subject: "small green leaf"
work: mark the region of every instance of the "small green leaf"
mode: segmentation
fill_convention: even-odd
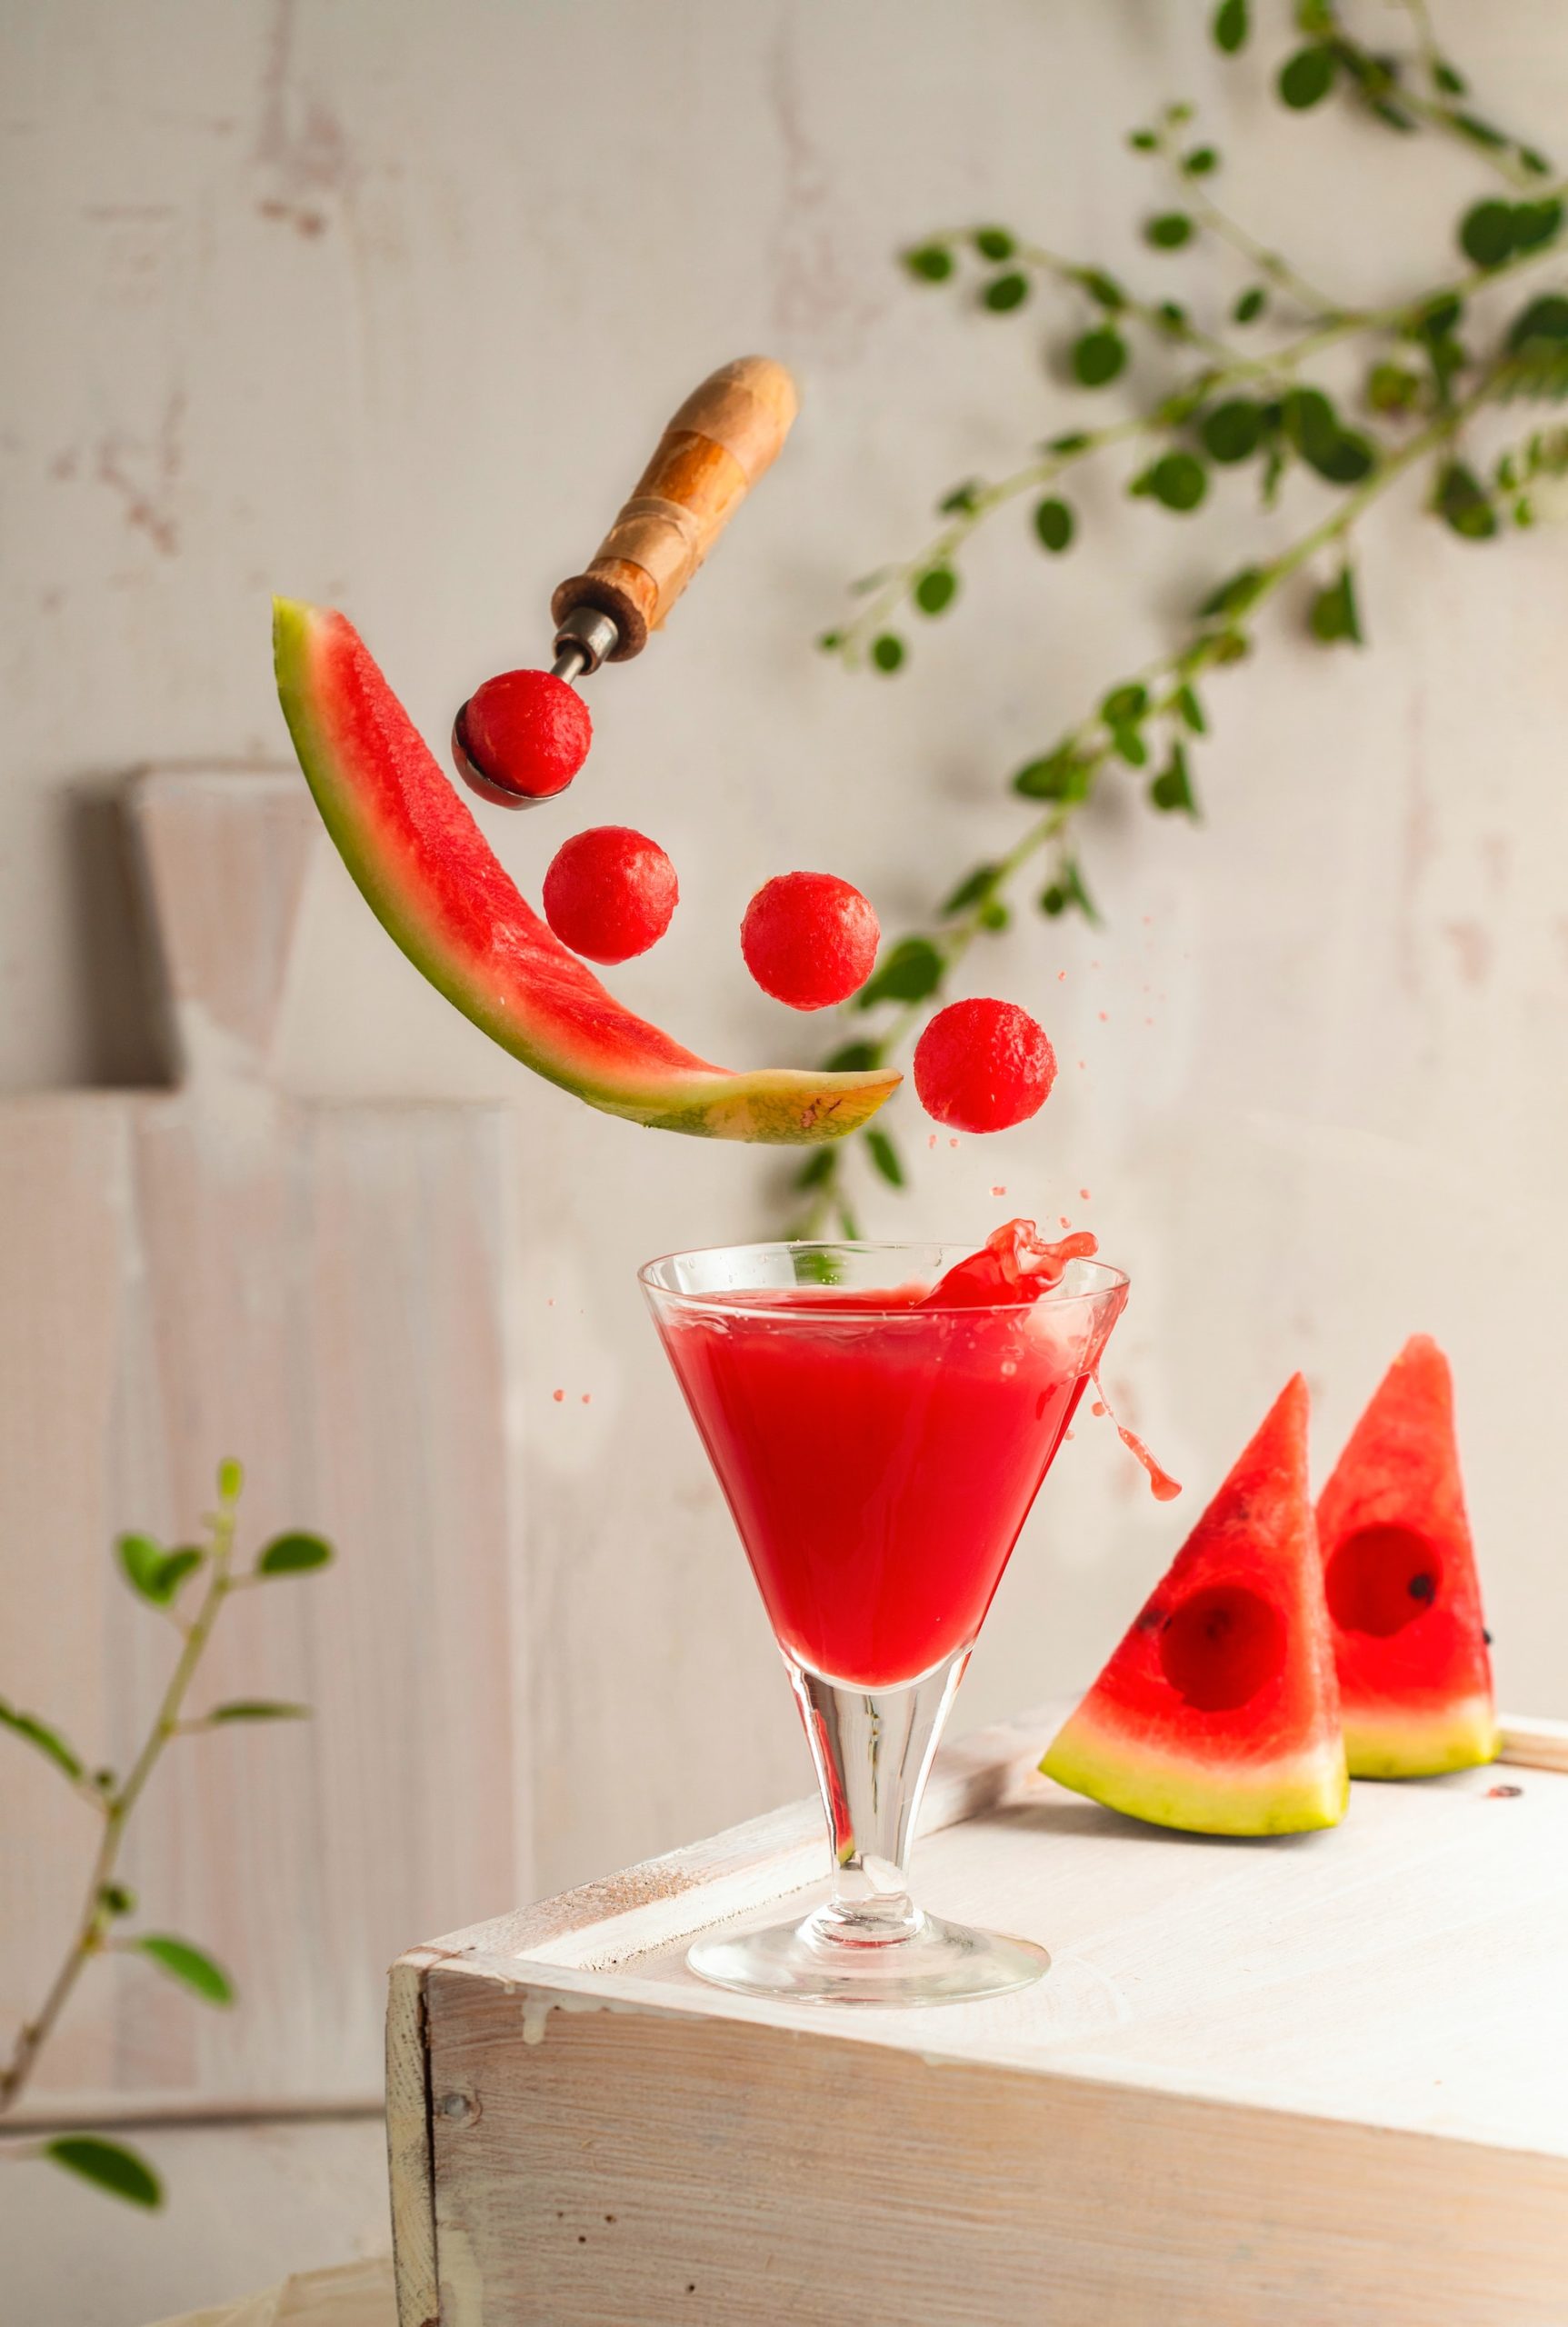
[[[853,1042],[840,1046],[833,1052],[824,1063],[824,1073],[861,1073],[874,1069],[882,1064],[883,1054],[879,1045],[864,1042]],[[821,1154],[831,1155],[831,1150],[824,1149]]]
[[[127,1887],[119,1883],[110,1883],[100,1886],[98,1896],[99,1905],[104,1913],[113,1917],[121,1917],[135,1912],[137,1904],[136,1894]]]
[[[924,999],[939,986],[946,967],[944,956],[930,940],[916,936],[899,940],[855,997],[856,1006],[864,1010],[884,1000],[914,1002]]]
[[[15,1709],[0,1699],[0,1724],[9,1729],[32,1744],[74,1782],[81,1780],[85,1773],[85,1766],[80,1758],[60,1733],[33,1714]]]
[[[943,245],[934,243],[919,246],[904,253],[903,262],[907,271],[918,280],[932,283],[941,282],[950,277],[954,271],[954,261],[951,251]]]
[[[1472,114],[1451,110],[1447,116],[1454,127],[1473,143],[1489,151],[1504,149],[1509,143],[1508,137],[1493,125]]]
[[[968,909],[988,896],[994,886],[1002,868],[993,863],[985,863],[974,867],[954,888],[940,908],[940,916],[944,919]]]
[[[1101,922],[1101,916],[1088,891],[1075,856],[1069,856],[1063,861],[1059,879],[1059,884],[1065,904],[1080,911],[1090,923],[1098,925]]]
[[[1213,174],[1219,166],[1220,157],[1216,149],[1212,146],[1203,146],[1191,151],[1182,161],[1181,167],[1183,174],[1192,176],[1203,176]]]
[[[1154,499],[1166,508],[1177,514],[1189,514],[1199,506],[1206,495],[1208,479],[1205,465],[1191,453],[1176,452],[1164,455],[1133,481],[1132,492]]]
[[[896,1148],[887,1134],[878,1129],[870,1129],[864,1134],[875,1168],[884,1180],[895,1188],[902,1188],[905,1183],[905,1177]]]
[[[958,592],[958,577],[950,566],[940,564],[930,568],[921,575],[914,587],[914,599],[920,611],[929,616],[940,615],[952,604]]]
[[[1512,350],[1520,351],[1534,342],[1568,340],[1568,297],[1556,294],[1548,294],[1533,300],[1514,320],[1508,334],[1508,345]]]
[[[217,1491],[220,1500],[226,1503],[237,1502],[243,1491],[245,1474],[242,1463],[235,1458],[225,1458],[219,1463],[216,1477]]]
[[[793,1184],[796,1190],[809,1190],[821,1185],[833,1178],[837,1167],[837,1152],[835,1146],[824,1144],[814,1151],[794,1175]]]
[[[1172,251],[1182,247],[1191,240],[1194,230],[1193,219],[1186,213],[1174,211],[1158,215],[1146,222],[1144,231],[1145,241],[1154,248],[1164,251]]]
[[[1172,697],[1174,707],[1190,732],[1200,735],[1207,732],[1207,723],[1198,697],[1190,684],[1183,684]]]
[[[1100,705],[1100,716],[1109,727],[1136,723],[1146,714],[1149,703],[1148,690],[1142,683],[1131,682],[1115,686],[1105,694]]]
[[[173,1600],[185,1578],[202,1566],[208,1555],[202,1547],[187,1545],[175,1548],[165,1555],[156,1580],[158,1594],[163,1604],[167,1604]]]
[[[1184,747],[1178,742],[1173,745],[1170,758],[1165,767],[1150,784],[1149,795],[1153,805],[1163,813],[1183,811],[1196,819],[1197,812]]]
[[[1336,62],[1334,51],[1321,43],[1297,51],[1282,67],[1276,83],[1280,99],[1291,109],[1304,110],[1315,105],[1328,94],[1334,79]]]
[[[1237,298],[1232,311],[1233,320],[1241,325],[1250,324],[1262,316],[1267,308],[1267,293],[1263,287],[1254,285],[1243,291]]]
[[[1513,242],[1514,249],[1522,252],[1543,247],[1556,238],[1563,225],[1563,205],[1558,198],[1549,197],[1539,201],[1516,204],[1513,212]]]
[[[1044,452],[1064,457],[1072,456],[1087,449],[1094,440],[1088,432],[1068,432],[1046,441],[1039,448]]]
[[[1529,174],[1539,176],[1546,176],[1552,175],[1552,165],[1548,157],[1536,149],[1521,145],[1516,147],[1516,155],[1520,164]]]
[[[843,634],[838,631],[831,630],[820,634],[815,642],[817,647],[820,651],[831,653],[836,651],[843,644]]]
[[[1024,304],[1029,295],[1031,286],[1029,278],[1021,272],[1014,270],[994,278],[984,286],[981,295],[982,303],[986,309],[997,313],[1010,312]]]
[[[1041,892],[1037,901],[1040,910],[1048,916],[1056,917],[1065,911],[1068,901],[1064,888],[1057,883],[1051,883]]]
[[[998,934],[1006,929],[1011,922],[1010,908],[1000,899],[989,898],[981,905],[977,918],[980,926],[990,934]]]
[[[1093,267],[1086,267],[1078,271],[1076,278],[1084,289],[1104,307],[1112,312],[1119,311],[1126,305],[1126,295],[1117,281],[1104,271]]]
[[[1214,44],[1223,53],[1233,55],[1246,42],[1249,32],[1248,0],[1222,0],[1212,17],[1211,31]]]
[[[163,2187],[155,2172],[140,2153],[122,2144],[85,2134],[57,2137],[45,2143],[41,2153],[52,2162],[109,2193],[149,2210],[157,2210],[163,2203]]]
[[[1094,763],[1078,754],[1071,745],[1065,745],[1021,767],[1012,780],[1012,789],[1024,798],[1074,802],[1086,797],[1093,779]]]
[[[1203,415],[1199,432],[1205,449],[1213,459],[1224,464],[1249,459],[1261,442],[1263,427],[1263,406],[1247,397],[1233,397],[1215,404]]]
[[[1467,85],[1463,76],[1455,67],[1445,59],[1439,57],[1433,60],[1431,67],[1432,78],[1436,87],[1444,94],[1459,96],[1466,94]]]
[[[1479,267],[1492,267],[1502,264],[1512,253],[1514,246],[1514,206],[1504,200],[1486,199],[1470,207],[1460,223],[1458,239],[1464,255]]]
[[[1484,540],[1493,537],[1498,530],[1498,520],[1490,497],[1471,468],[1461,461],[1447,463],[1438,477],[1433,504],[1437,512],[1454,533],[1465,540]]]
[[[1037,504],[1033,514],[1034,530],[1041,545],[1049,553],[1059,554],[1067,549],[1072,541],[1075,527],[1074,513],[1070,504],[1059,496],[1048,496]]]
[[[1138,129],[1129,133],[1127,142],[1130,147],[1138,152],[1146,153],[1157,151],[1159,139],[1154,132],[1147,129]]]
[[[211,1709],[205,1718],[213,1723],[225,1723],[307,1719],[311,1717],[311,1707],[289,1702],[256,1700],[235,1700],[227,1702]]]
[[[871,655],[874,666],[884,674],[891,674],[898,670],[905,659],[905,649],[903,640],[894,633],[883,633],[872,642]]]
[[[1358,644],[1365,643],[1360,624],[1352,569],[1346,564],[1334,580],[1318,592],[1312,602],[1309,620],[1313,634],[1324,644],[1342,642]]]
[[[940,514],[970,514],[977,506],[979,496],[983,488],[980,479],[969,479],[954,487],[938,501],[936,509]]]
[[[228,1975],[211,1956],[186,1941],[166,1934],[140,1934],[124,1943],[129,1948],[145,1955],[168,1974],[213,2004],[226,2006],[235,2002],[235,1992]]]
[[[980,255],[990,261],[1003,262],[1014,256],[1016,246],[1015,237],[1007,230],[998,226],[990,226],[976,230],[974,236],[974,246]]]
[[[166,1555],[163,1547],[153,1539],[140,1533],[127,1533],[117,1538],[116,1549],[122,1572],[130,1586],[141,1597],[155,1604],[159,1603],[158,1580]]]
[[[1073,369],[1079,383],[1086,387],[1100,387],[1114,380],[1124,368],[1127,359],[1126,344],[1118,332],[1105,325],[1084,335],[1077,340],[1072,352]]]
[[[257,1560],[255,1572],[259,1575],[267,1576],[306,1573],[326,1566],[334,1557],[331,1546],[320,1536],[302,1532],[290,1532],[275,1538],[265,1547]]]
[[[1366,400],[1371,408],[1380,413],[1393,414],[1407,414],[1419,406],[1422,389],[1421,376],[1407,367],[1390,361],[1383,361],[1373,365],[1369,371],[1365,385]]]
[[[1241,570],[1216,587],[1200,605],[1197,612],[1203,616],[1233,615],[1244,613],[1255,601],[1265,577],[1263,570],[1253,565]]]
[[[1189,319],[1187,310],[1180,303],[1167,300],[1160,303],[1156,311],[1163,328],[1172,334],[1179,334],[1186,329]]]
[[[1146,764],[1149,751],[1140,730],[1133,725],[1113,724],[1111,728],[1112,744],[1118,755],[1129,765],[1140,767]]]

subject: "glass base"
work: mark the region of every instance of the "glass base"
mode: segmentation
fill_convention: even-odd
[[[954,1924],[918,1911],[888,1934],[875,1933],[860,1917],[845,1918],[831,1903],[804,1921],[741,1933],[719,1932],[695,1942],[686,1955],[688,1969],[708,1982],[739,1992],[848,2004],[919,2006],[997,1996],[1031,1985],[1044,1976],[1051,1964],[1047,1951],[1031,1942]]]

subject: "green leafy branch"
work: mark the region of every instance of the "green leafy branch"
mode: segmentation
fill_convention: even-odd
[[[122,1927],[138,1908],[135,1895],[119,1878],[127,1823],[172,1740],[239,1723],[305,1718],[309,1708],[291,1703],[255,1698],[222,1702],[192,1717],[185,1713],[190,1689],[225,1601],[234,1593],[275,1578],[317,1571],[332,1560],[331,1547],[317,1535],[291,1532],[270,1540],[247,1571],[236,1572],[233,1563],[243,1469],[231,1459],[218,1468],[216,1507],[205,1519],[206,1541],[166,1549],[144,1534],[122,1534],[115,1552],[124,1580],[140,1601],[167,1621],[182,1640],[166,1687],[142,1745],[123,1777],[108,1767],[92,1770],[58,1727],[0,1700],[0,1723],[39,1753],[95,1812],[102,1824],[82,1907],[55,1975],[36,2012],[22,2024],[0,2073],[0,2117],[15,2108],[87,1963],[111,1952],[139,1956],[209,2004],[227,2006],[235,2000],[230,1976],[210,1954],[186,1939],[157,1931],[127,1932]],[[164,2197],[157,2175],[139,2152],[95,2135],[67,2135],[6,2150],[8,2158],[42,2157],[135,2204],[156,2208]]]
[[[1413,297],[1359,309],[1335,300],[1213,198],[1223,156],[1196,135],[1193,107],[1173,104],[1128,142],[1174,177],[1182,202],[1145,218],[1144,243],[1160,255],[1209,243],[1243,260],[1250,279],[1230,294],[1223,333],[1195,322],[1186,305],[1137,295],[1106,272],[994,225],[934,234],[903,255],[905,269],[921,285],[952,285],[988,315],[1016,314],[1044,286],[1076,310],[1060,351],[1077,388],[1102,392],[1126,370],[1134,331],[1187,366],[1138,410],[1047,438],[1030,459],[997,479],[965,478],[939,499],[940,527],[915,554],[851,585],[859,605],[818,644],[846,664],[894,675],[907,664],[914,624],[946,616],[962,597],[963,560],[977,533],[1024,500],[1034,544],[1054,560],[1083,539],[1073,473],[1132,450],[1124,491],[1177,517],[1203,508],[1220,473],[1251,473],[1262,508],[1273,510],[1287,475],[1303,474],[1334,499],[1293,541],[1222,579],[1202,600],[1173,649],[1120,681],[1011,775],[1011,790],[1038,811],[1006,854],[964,871],[926,926],[898,938],[850,1007],[873,1022],[825,1062],[841,1070],[881,1065],[897,1054],[976,939],[1008,927],[1024,875],[1041,881],[1034,902],[1044,915],[1099,918],[1080,847],[1080,825],[1104,782],[1134,778],[1154,814],[1200,815],[1192,762],[1209,729],[1208,681],[1261,644],[1256,617],[1298,577],[1310,583],[1302,607],[1306,632],[1323,645],[1365,643],[1353,549],[1360,521],[1403,476],[1425,464],[1428,509],[1461,540],[1481,541],[1536,521],[1542,487],[1568,473],[1568,429],[1534,428],[1481,473],[1466,454],[1467,426],[1484,406],[1568,399],[1568,295],[1537,293],[1498,327],[1479,297],[1563,249],[1565,184],[1548,184],[1545,158],[1470,112],[1463,75],[1436,45],[1425,7],[1402,0],[1417,36],[1413,59],[1377,55],[1352,37],[1330,0],[1299,0],[1295,19],[1308,44],[1284,59],[1274,85],[1288,110],[1305,113],[1336,88],[1359,111],[1393,131],[1437,130],[1530,191],[1527,198],[1473,201],[1455,221],[1463,265]],[[857,1233],[844,1144],[816,1152],[797,1176],[799,1233]],[[1347,413],[1312,373],[1317,358],[1351,350],[1363,363],[1358,412]],[[1210,26],[1221,52],[1234,55],[1251,35],[1247,0],[1220,0]],[[891,1185],[905,1181],[896,1146],[881,1126],[862,1135],[870,1166]],[[1265,338],[1288,306],[1283,337],[1254,349],[1233,336],[1263,324]]]

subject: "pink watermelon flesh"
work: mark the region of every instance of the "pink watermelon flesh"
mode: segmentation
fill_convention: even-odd
[[[328,830],[373,912],[417,968],[469,1018],[526,1065],[602,1111],[654,1127],[704,1136],[782,1144],[815,1144],[840,1138],[866,1122],[902,1079],[894,1070],[835,1074],[781,1069],[738,1074],[710,1064],[624,1008],[524,902],[354,629],[342,614],[282,600],[275,602],[275,654],[279,695],[300,763]]]
[[[1334,1670],[1307,1474],[1308,1392],[1299,1374],[1287,1384],[1088,1694],[1060,1732],[1039,1766],[1059,1783],[1149,1823],[1207,1833],[1257,1835],[1334,1825],[1343,1814],[1348,1793]]]
[[[1434,1341],[1420,1334],[1408,1342],[1366,1407],[1320,1500],[1318,1522],[1351,1774],[1370,1778],[1431,1774],[1494,1760],[1500,1744],[1477,1575],[1460,1473],[1448,1363]]]

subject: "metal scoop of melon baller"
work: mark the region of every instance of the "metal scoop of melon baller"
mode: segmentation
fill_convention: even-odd
[[[749,356],[723,365],[697,387],[670,420],[646,468],[585,571],[560,584],[554,595],[554,660],[549,672],[518,670],[488,680],[461,706],[454,724],[451,751],[459,774],[481,797],[513,808],[536,805],[565,790],[584,762],[592,739],[591,720],[575,686],[606,662],[626,662],[641,653],[652,630],[660,627],[735,509],[778,454],[799,405],[795,384],[786,368],[767,357]]]

